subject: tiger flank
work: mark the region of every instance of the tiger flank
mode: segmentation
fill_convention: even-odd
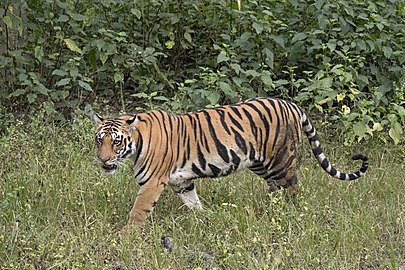
[[[224,176],[241,169],[248,168],[266,181],[270,192],[285,188],[291,195],[297,191],[297,153],[303,131],[310,142],[313,153],[321,166],[329,175],[342,180],[354,180],[364,175],[368,167],[368,158],[360,153],[353,155],[352,160],[362,160],[361,168],[355,173],[344,173],[333,167],[324,154],[314,127],[307,115],[298,105],[285,100],[269,98],[254,98],[235,104],[183,114],[171,115],[162,111],[153,111],[132,115],[123,115],[113,119],[104,119],[97,114],[93,117],[97,125],[95,140],[97,145],[97,156],[105,172],[114,172],[122,161],[130,157],[134,159],[135,178],[140,187],[134,204],[129,214],[128,225],[141,227],[156,205],[160,195],[167,185],[178,195],[184,204],[190,208],[202,208],[193,180],[197,178]]]

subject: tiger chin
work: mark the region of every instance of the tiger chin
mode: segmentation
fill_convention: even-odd
[[[141,227],[156,205],[164,188],[168,186],[177,194],[185,205],[190,208],[202,208],[193,179],[224,176],[243,169],[249,169],[265,180],[269,191],[273,192],[285,188],[289,194],[294,195],[298,189],[297,166],[297,154],[303,132],[310,143],[313,154],[324,171],[333,177],[341,180],[350,181],[357,179],[365,174],[368,168],[368,157],[360,152],[352,156],[352,160],[362,160],[361,166],[356,172],[350,173],[342,172],[333,167],[323,152],[315,129],[306,113],[297,105],[286,100],[262,97],[251,99],[234,104],[182,114],[171,114],[161,111],[152,111],[133,115],[129,114],[107,119],[95,113],[94,120],[97,125],[95,139],[97,147],[97,157],[106,173],[116,172],[119,163],[129,158],[134,160],[135,181],[141,186],[129,215],[127,227],[135,226]]]
[[[103,163],[102,168],[104,171],[104,173],[108,174],[112,174],[115,173],[118,168],[118,165],[116,164],[106,165],[108,164],[104,164]]]

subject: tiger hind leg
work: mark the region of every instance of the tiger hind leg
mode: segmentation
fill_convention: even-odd
[[[185,206],[186,206],[190,209],[203,209],[202,205],[201,201],[200,201],[195,187],[194,182],[190,181],[184,186],[186,187],[179,187],[174,185],[170,185],[170,186],[175,193],[179,196]]]
[[[262,163],[258,163],[249,168],[250,170],[255,173],[266,181],[267,185],[266,191],[270,193],[276,192],[282,189],[286,189],[286,197],[294,197],[297,192],[298,188],[298,180],[296,174],[296,165],[294,159],[287,168],[283,168],[284,172],[280,174],[274,175],[274,172],[268,171]]]

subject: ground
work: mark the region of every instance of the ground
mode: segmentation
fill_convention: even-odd
[[[344,147],[337,138],[328,139],[324,148],[332,163],[342,170],[356,170],[360,164],[351,162],[351,153],[360,150],[370,155],[370,167],[365,177],[350,183],[331,178],[316,163],[306,145],[303,152],[300,170],[300,192],[294,201],[286,201],[282,195],[272,196],[266,195],[264,181],[247,171],[216,179],[200,179],[195,182],[204,207],[203,211],[191,211],[181,206],[180,200],[168,189],[163,194],[143,231],[121,234],[138,188],[132,177],[131,164],[126,162],[115,175],[104,175],[96,162],[93,138],[93,124],[85,117],[61,127],[45,126],[38,122],[16,125],[0,137],[0,269],[203,269],[213,267],[225,269],[402,269],[405,263],[405,188],[404,175],[405,145],[394,146],[373,141]],[[165,249],[162,244],[162,237],[173,238],[172,252]]]

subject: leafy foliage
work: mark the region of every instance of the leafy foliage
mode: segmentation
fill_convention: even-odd
[[[161,108],[173,111],[183,111],[237,101],[249,97],[266,95],[294,99],[308,109],[327,115],[332,127],[340,130],[348,143],[377,136],[386,141],[390,137],[396,144],[404,141],[404,105],[405,71],[403,67],[405,60],[405,10],[403,1],[317,0],[247,1],[238,6],[237,2],[228,1],[188,0],[181,1],[143,0],[138,1],[110,0],[58,1],[16,0],[6,2],[0,12],[1,21],[0,70],[0,102],[10,110],[26,112],[41,106],[50,114],[66,117],[77,108],[108,105],[125,110]]]

